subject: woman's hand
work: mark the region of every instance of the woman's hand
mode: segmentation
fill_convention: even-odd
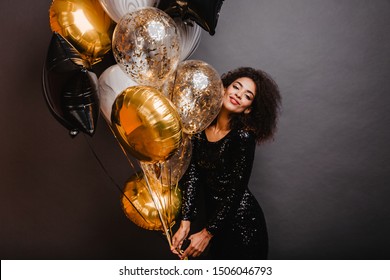
[[[180,249],[182,245],[185,238],[187,237],[190,230],[190,221],[182,220],[179,228],[177,231],[174,235],[172,239],[172,245],[171,250],[172,252],[181,256],[180,251]]]
[[[191,242],[189,246],[184,252],[181,256],[181,260],[189,256],[197,257],[202,254],[208,245],[212,237],[212,236],[204,227],[204,229],[197,233],[193,234],[188,238]]]

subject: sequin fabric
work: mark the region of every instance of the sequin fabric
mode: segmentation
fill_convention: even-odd
[[[209,142],[204,131],[193,136],[192,143],[193,147],[190,165],[180,182],[183,191],[182,220],[195,220],[197,213],[197,198],[200,188],[203,189],[207,221],[205,226],[208,231],[214,235],[210,245],[210,257],[217,259],[263,259],[267,257],[268,241],[266,225],[262,209],[248,188],[254,157],[256,144],[254,133],[242,130],[232,130],[221,140],[214,142]]]

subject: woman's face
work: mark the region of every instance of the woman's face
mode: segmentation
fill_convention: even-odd
[[[223,107],[232,113],[250,113],[250,107],[255,97],[256,91],[256,85],[252,79],[246,77],[242,77],[237,79],[226,88],[225,91],[223,101]]]

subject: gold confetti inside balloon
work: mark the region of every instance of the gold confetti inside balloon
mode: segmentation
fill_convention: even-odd
[[[141,162],[141,167],[147,177],[151,179],[159,182],[165,186],[172,186],[176,185],[184,174],[189,165],[191,159],[192,149],[191,140],[189,136],[185,135],[182,140],[181,144],[175,153],[168,159],[160,163],[153,163]]]
[[[98,0],[53,0],[49,12],[50,22],[50,26],[53,32],[57,32],[67,39],[90,64],[98,63],[102,58],[111,48],[111,40],[113,28],[113,22],[103,9]]]
[[[126,182],[121,200],[123,209],[127,217],[138,226],[150,230],[164,230],[161,220],[161,217],[168,227],[172,227],[174,223],[176,216],[179,212],[181,207],[181,193],[179,188],[163,187],[156,182],[148,181],[153,192],[149,192],[147,184],[142,174],[137,174]]]
[[[175,78],[176,72],[172,73],[174,74],[169,75],[163,84],[159,89],[162,94],[171,100],[171,98],[173,91]]]
[[[182,128],[184,133],[193,134],[202,131],[212,122],[219,112],[222,105],[223,91],[223,87],[222,82],[218,73],[214,68],[205,62],[197,60],[189,60],[180,63],[177,69],[173,92],[171,96],[172,101],[176,107],[182,121]]]
[[[181,143],[182,134],[180,118],[172,103],[156,89],[148,86],[134,86],[128,88],[118,95],[113,105],[112,109],[111,120],[113,131],[125,150],[136,158],[141,161],[156,162],[165,160],[174,153]]]
[[[114,30],[113,39],[113,53],[116,61],[121,67],[130,77],[134,81],[141,85],[149,85],[157,88],[161,87],[168,76],[174,72],[179,61],[180,53],[180,36],[175,23],[166,13],[156,8],[151,7],[147,7],[129,13],[122,17]]]

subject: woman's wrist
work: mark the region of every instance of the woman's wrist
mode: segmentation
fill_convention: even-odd
[[[213,234],[211,232],[206,229],[208,228],[204,228],[203,230],[206,235],[211,239],[213,236]]]
[[[191,222],[188,220],[182,220],[180,226],[181,228],[185,229],[189,229],[190,227]]]

